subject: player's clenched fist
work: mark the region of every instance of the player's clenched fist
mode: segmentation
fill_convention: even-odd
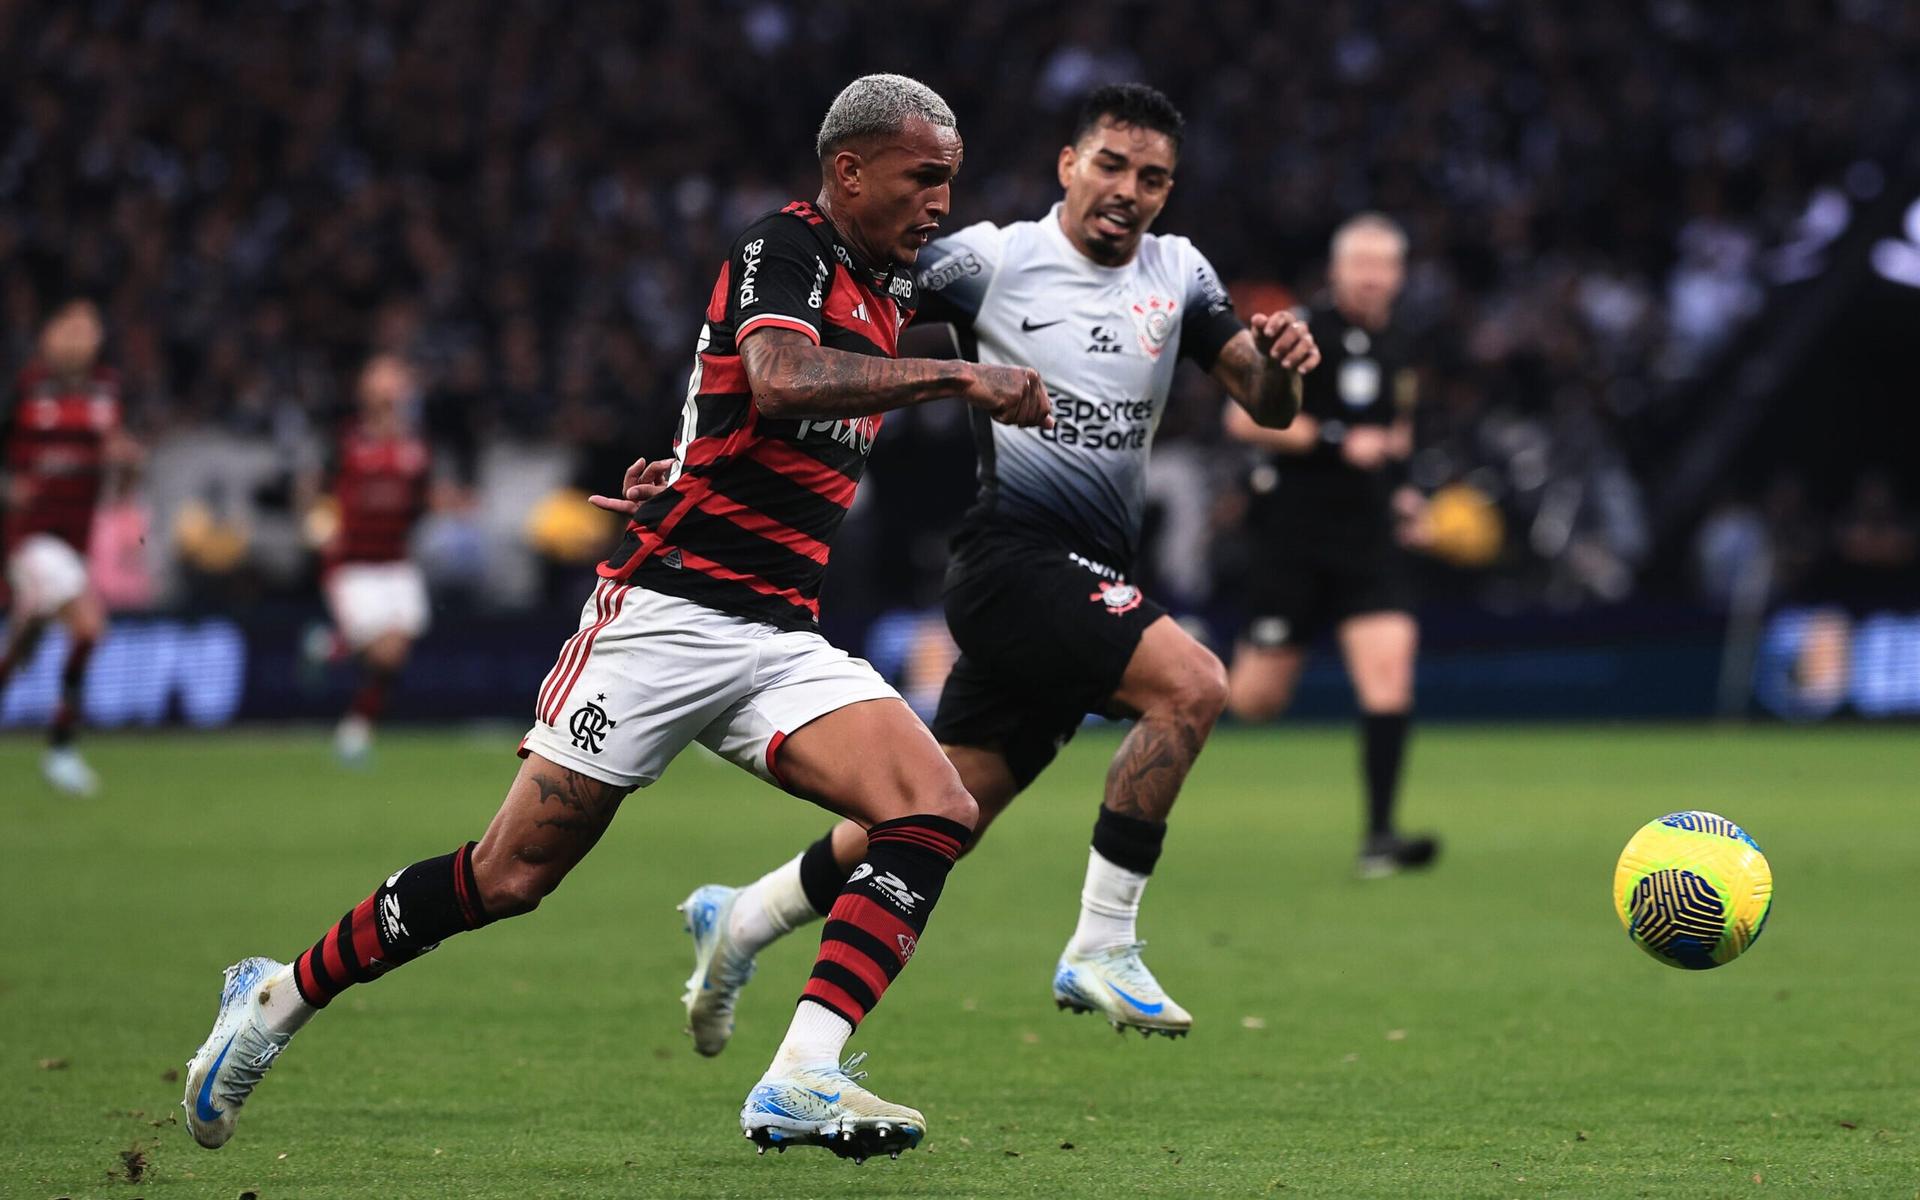
[[[1050,400],[1040,374],[1031,368],[982,364],[975,368],[973,381],[965,395],[968,403],[986,412],[996,421],[1010,425],[1052,428],[1053,422]]]
[[[1321,355],[1305,321],[1285,311],[1268,314],[1254,314],[1249,323],[1258,352],[1264,357],[1276,360],[1285,368],[1304,374],[1313,370],[1320,363]]]

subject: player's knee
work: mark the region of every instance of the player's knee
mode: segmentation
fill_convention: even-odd
[[[957,822],[970,830],[976,829],[980,822],[980,807],[955,774],[949,773],[946,779],[929,780],[924,785],[916,786],[907,798],[910,809],[915,814],[936,816]]]
[[[556,889],[565,873],[549,863],[529,860],[518,853],[501,861],[484,861],[477,852],[473,863],[483,909],[491,920],[531,913],[542,900]]]
[[[1241,652],[1229,676],[1228,710],[1236,719],[1248,722],[1264,722],[1279,716],[1291,705],[1296,674],[1272,656]]]
[[[1230,692],[1226,669],[1217,656],[1202,648],[1196,647],[1196,651],[1186,657],[1165,695],[1169,706],[1191,721],[1210,725],[1220,717],[1227,705]]]

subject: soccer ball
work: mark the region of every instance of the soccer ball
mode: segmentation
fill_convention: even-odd
[[[1714,813],[1686,810],[1668,815],[1643,826],[1629,842],[1618,861],[1614,881],[1615,908],[1632,941],[1659,961],[1677,967],[1699,970],[1726,964],[1744,952],[1762,933],[1771,907],[1773,884],[1769,865],[1757,842],[1736,824]]]

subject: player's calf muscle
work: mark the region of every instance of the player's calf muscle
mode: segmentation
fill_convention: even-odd
[[[491,918],[519,915],[533,910],[589,851],[609,825],[628,789],[596,780],[536,756],[530,756],[473,855],[473,866],[485,909]]]

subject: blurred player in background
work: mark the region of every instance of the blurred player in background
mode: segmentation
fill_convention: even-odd
[[[139,449],[122,428],[123,415],[117,375],[99,362],[104,333],[100,313],[93,303],[78,299],[55,310],[42,332],[36,357],[21,373],[0,417],[0,499],[4,500],[4,542],[12,604],[5,648],[0,653],[0,687],[32,653],[50,621],[60,621],[70,637],[42,770],[49,783],[68,794],[92,795],[99,781],[73,745],[81,710],[81,690],[89,657],[107,628],[105,608],[89,586],[86,558],[93,519],[110,469],[133,460]]]
[[[1399,484],[1412,448],[1416,377],[1391,317],[1405,278],[1406,237],[1395,221],[1367,212],[1345,222],[1332,237],[1327,297],[1312,306],[1307,320],[1326,362],[1306,383],[1303,413],[1285,430],[1263,429],[1234,405],[1225,411],[1228,433],[1264,452],[1253,477],[1248,525],[1258,543],[1246,625],[1236,648],[1229,680],[1229,707],[1242,720],[1265,721],[1287,709],[1313,641],[1329,629],[1336,635],[1360,709],[1367,829],[1358,861],[1359,874],[1371,878],[1430,863],[1439,850],[1436,838],[1399,834],[1394,820],[1412,710],[1417,629],[1398,526],[1416,514],[1395,510],[1418,498]]]
[[[920,335],[951,338],[947,352],[1039,369],[1054,401],[1056,424],[1049,429],[1015,429],[975,419],[981,494],[954,541],[945,594],[946,617],[961,654],[944,686],[932,729],[979,805],[981,831],[1038,776],[1091,712],[1135,719],[1109,769],[1092,838],[1078,923],[1053,972],[1053,995],[1060,1008],[1102,1013],[1115,1026],[1176,1037],[1189,1031],[1192,1016],[1167,995],[1143,962],[1135,920],[1181,786],[1226,700],[1226,677],[1220,661],[1127,579],[1141,540],[1146,462],[1181,357],[1210,372],[1255,427],[1284,427],[1299,409],[1300,374],[1319,362],[1313,339],[1291,313],[1258,314],[1243,328],[1209,261],[1184,237],[1148,233],[1171,194],[1184,122],[1174,104],[1150,87],[1132,84],[1097,89],[1085,102],[1056,167],[1065,198],[1038,221],[972,225],[930,246],[919,266],[923,303]],[[867,846],[859,825],[845,821],[809,849],[746,888],[702,886],[684,904],[695,941],[695,968],[686,996],[691,1034],[700,1053],[717,1054],[732,1033],[734,1003],[761,947],[828,910]]]
[[[348,712],[336,729],[336,753],[348,763],[363,761],[370,749],[373,727],[414,642],[430,626],[429,599],[422,571],[410,558],[410,536],[435,495],[430,447],[414,432],[419,388],[414,370],[398,356],[381,353],[366,363],[356,383],[357,414],[340,439],[320,517],[326,563],[322,586],[341,646],[360,663],[361,680]]]
[[[955,398],[1021,425],[1048,421],[1046,390],[1031,369],[896,358],[897,337],[916,304],[910,266],[945,214],[963,150],[951,109],[917,81],[885,75],[859,78],[835,99],[817,136],[822,192],[757,220],[733,244],[710,294],[672,464],[636,464],[624,488],[630,500],[646,492],[536,701],[537,721],[522,742],[523,766],[481,841],[396,871],[289,965],[252,957],[228,969],[217,1025],[189,1065],[184,1102],[190,1132],[205,1147],[228,1140],[239,1108],[296,1030],[349,986],[370,981],[464,931],[531,911],[595,845],[630,791],[650,784],[694,740],[756,775],[861,823],[871,847],[859,870],[844,876],[810,977],[778,1053],[741,1108],[740,1129],[762,1148],[815,1144],[854,1159],[916,1146],[927,1127],[922,1114],[874,1095],[842,1053],[851,1034],[914,955],[952,863],[971,836],[978,810],[930,733],[870,666],[829,644],[818,631],[818,597],[831,549],[887,410]]]

